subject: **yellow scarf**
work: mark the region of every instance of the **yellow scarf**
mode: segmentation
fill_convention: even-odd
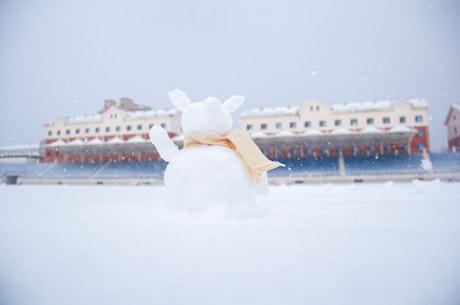
[[[221,136],[215,133],[195,133],[187,134],[184,141],[184,148],[187,148],[199,145],[214,145],[227,147],[235,151],[247,166],[248,171],[257,182],[260,181],[262,174],[267,171],[284,165],[282,163],[270,161],[260,150],[247,133],[241,130],[232,130],[225,136]]]

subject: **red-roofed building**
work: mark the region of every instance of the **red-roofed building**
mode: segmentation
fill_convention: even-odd
[[[460,105],[456,104],[452,104],[450,108],[444,123],[447,127],[447,131],[448,147],[449,151],[460,151]]]

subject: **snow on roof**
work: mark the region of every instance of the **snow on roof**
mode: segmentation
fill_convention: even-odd
[[[321,131],[316,129],[312,129],[307,131],[303,134],[308,135],[323,135],[325,134]]]
[[[397,126],[396,126],[387,131],[387,132],[392,133],[399,133],[412,132],[416,132],[416,130],[410,128],[405,126],[399,125]]]
[[[101,119],[101,115],[99,114],[95,114],[97,115],[82,115],[74,116],[64,117],[64,120],[68,122],[87,122],[100,121]]]
[[[383,131],[375,127],[369,126],[367,127],[366,127],[359,132],[362,134],[369,134],[378,133],[382,133]]]
[[[74,140],[66,144],[69,145],[76,146],[80,146],[85,144],[86,143],[81,140],[77,138],[77,139]]]
[[[382,100],[378,101],[371,101],[357,102],[345,103],[331,104],[333,111],[357,111],[380,110],[387,109],[400,100]],[[424,99],[420,98],[416,98],[412,99],[406,99],[412,106],[419,107],[424,107],[429,105]]]
[[[409,101],[412,105],[421,107],[425,107],[429,106],[427,101],[425,99],[421,98],[411,98],[413,99],[409,99]]]
[[[248,117],[264,115],[271,115],[275,116],[291,114],[297,114],[298,110],[298,106],[289,106],[285,107],[265,107],[249,109],[242,112],[240,116],[243,117]]]
[[[171,109],[152,110],[144,111],[125,111],[127,117],[145,117],[164,116],[171,116],[177,114],[178,110],[173,108]]]
[[[98,145],[106,143],[99,138],[94,138],[94,139],[86,143],[88,145]]]
[[[348,129],[344,128],[338,128],[334,130],[330,133],[332,134],[339,135],[351,134],[353,132]]]
[[[173,108],[171,109],[149,110],[127,111],[120,109],[127,117],[140,118],[144,117],[173,116],[179,111]],[[90,122],[101,121],[103,115],[99,114],[93,115],[82,115],[63,117],[64,121],[75,123],[86,122]]]
[[[379,101],[373,101],[355,102],[341,103],[331,104],[332,111],[344,112],[353,111],[358,111],[381,110],[390,108],[393,104],[400,100],[381,100]],[[299,110],[299,106],[289,106],[285,107],[267,107],[255,108],[246,110],[241,113],[241,117],[249,117],[267,115],[277,116],[282,115],[293,115],[297,114]],[[429,106],[425,99],[419,98],[415,98],[413,99],[406,99],[410,104],[417,107],[422,107]]]
[[[296,135],[293,132],[289,131],[281,131],[277,133],[273,136],[278,137],[292,137]]]
[[[255,132],[250,136],[254,139],[268,138],[299,137],[309,137],[330,135],[333,136],[342,136],[353,135],[366,134],[403,133],[415,133],[416,130],[408,127],[399,125],[387,131],[383,130],[370,126],[365,128],[360,131],[355,131],[344,128],[338,128],[333,130],[329,133],[325,132],[315,129],[311,129],[307,131],[300,133],[293,133],[288,131],[284,131],[274,134],[270,134],[259,132]]]
[[[60,139],[56,141],[48,144],[47,146],[52,147],[64,146],[67,145],[63,140]]]
[[[265,138],[269,136],[270,135],[265,134],[267,133],[260,132],[256,132],[251,134],[251,138]]]
[[[115,137],[107,141],[108,144],[121,144],[125,142],[119,137]]]
[[[388,109],[393,103],[393,101],[385,100],[381,101],[377,101],[357,102],[331,104],[333,111],[352,111],[359,110],[361,111],[366,110],[373,110]]]
[[[144,143],[149,142],[140,136],[138,135],[134,137],[127,140],[127,142],[132,143]]]
[[[25,149],[23,150],[30,149],[39,149],[40,147],[40,145],[38,144],[27,144],[25,145],[16,145],[4,146],[0,146],[0,150],[20,150]]]

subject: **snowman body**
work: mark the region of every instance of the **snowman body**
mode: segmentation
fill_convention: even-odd
[[[173,204],[184,207],[188,210],[201,210],[208,207],[216,205],[241,205],[254,204],[256,200],[255,193],[255,185],[241,160],[234,151],[228,148],[219,146],[197,146],[182,150],[176,156],[167,166],[164,177],[164,181],[169,201]]]
[[[190,210],[201,210],[214,205],[252,205],[256,203],[256,193],[262,194],[268,192],[268,186],[266,174],[262,175],[261,180],[256,182],[250,174],[245,164],[234,150],[228,147],[212,145],[196,145],[179,150],[175,144],[169,138],[166,131],[159,126],[153,126],[150,132],[150,138],[160,155],[165,161],[169,162],[164,174],[164,180],[168,203]],[[214,97],[210,97],[201,102],[191,103],[187,96],[181,91],[176,89],[168,94],[174,106],[182,112],[181,123],[185,138],[187,138],[187,134],[206,133],[214,133],[222,136],[231,131],[233,121],[230,113],[237,109],[244,102],[244,98],[240,96],[234,96],[222,103]]]

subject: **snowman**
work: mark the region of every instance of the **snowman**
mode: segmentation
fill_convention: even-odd
[[[164,175],[164,182],[166,190],[168,203],[190,211],[199,211],[213,206],[224,205],[228,207],[256,205],[256,194],[264,194],[268,193],[267,171],[283,164],[268,160],[262,153],[246,132],[239,130],[232,130],[233,121],[231,113],[240,107],[244,101],[244,96],[233,96],[223,102],[214,97],[209,97],[202,101],[192,103],[185,93],[177,89],[169,93],[169,98],[175,108],[182,112],[181,120],[182,130],[184,134],[184,148],[179,150],[162,127],[156,125],[151,128],[149,135],[152,143],[156,148],[163,160],[169,162]]]

